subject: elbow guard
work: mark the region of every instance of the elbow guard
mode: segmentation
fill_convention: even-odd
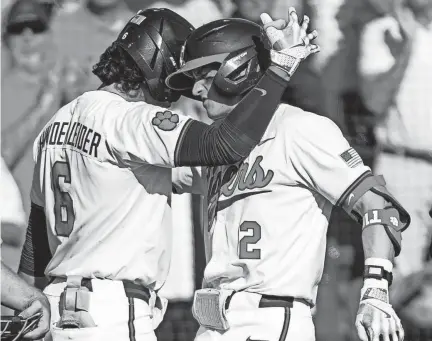
[[[391,194],[385,187],[386,183],[383,176],[375,176],[371,173],[367,172],[360,177],[353,185],[348,193],[344,194],[340,201],[342,207],[348,214],[362,225],[363,229],[376,225],[383,225],[388,236],[392,242],[395,250],[395,256],[399,255],[401,248],[401,233],[408,228],[411,219],[409,214],[403,207]],[[383,197],[392,206],[381,209],[377,209],[368,211],[362,216],[353,209],[358,200],[368,191]]]

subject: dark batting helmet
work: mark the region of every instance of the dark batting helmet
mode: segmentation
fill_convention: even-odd
[[[232,105],[236,103],[258,82],[269,63],[268,43],[261,26],[250,21],[236,18],[215,21],[202,26],[195,30],[189,37],[183,47],[180,61],[181,69],[166,78],[166,83],[171,89],[180,90],[191,90],[195,82],[189,71],[208,65],[218,63],[218,70],[208,94],[209,98],[225,104]]]
[[[143,73],[150,92],[154,99],[163,102],[167,101],[172,102],[179,99],[180,93],[173,91],[166,86],[165,80],[168,75],[178,70],[181,50],[183,44],[194,28],[187,20],[169,9],[160,8],[162,9],[153,9],[141,10],[132,18],[121,32],[114,44],[119,46],[125,50],[134,60]]]

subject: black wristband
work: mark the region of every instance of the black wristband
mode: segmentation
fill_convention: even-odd
[[[393,280],[393,276],[392,272],[390,272],[384,269],[384,267],[376,265],[366,265],[364,271],[363,276],[366,280],[366,278],[370,278],[380,280],[384,279],[387,280],[389,286],[391,285]]]

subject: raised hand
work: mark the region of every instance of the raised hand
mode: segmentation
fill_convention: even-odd
[[[304,16],[302,24],[300,25],[295,8],[291,7],[289,9],[289,17],[290,19],[288,23],[282,19],[274,20],[266,13],[262,13],[261,18],[266,34],[274,50],[279,51],[299,45],[307,46],[312,53],[315,53],[319,51],[319,46],[309,43],[318,36],[318,32],[315,30],[308,34],[307,31],[310,20],[308,16]]]
[[[289,13],[289,23],[282,19],[274,21],[268,14],[264,13],[260,16],[264,25],[264,29],[272,47],[270,54],[272,64],[282,69],[291,77],[299,66],[300,62],[306,58],[311,54],[319,52],[319,46],[311,43],[318,35],[318,32],[315,30],[310,33],[306,33],[310,22],[309,17],[305,16],[301,25],[299,23],[297,14],[294,8],[290,6]]]

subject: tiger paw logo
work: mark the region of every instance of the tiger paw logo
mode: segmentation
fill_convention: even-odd
[[[152,120],[152,124],[159,128],[160,129],[165,131],[169,131],[174,130],[174,129],[177,125],[179,121],[179,116],[176,114],[174,114],[170,111],[165,111],[163,112],[157,112],[155,117]]]

